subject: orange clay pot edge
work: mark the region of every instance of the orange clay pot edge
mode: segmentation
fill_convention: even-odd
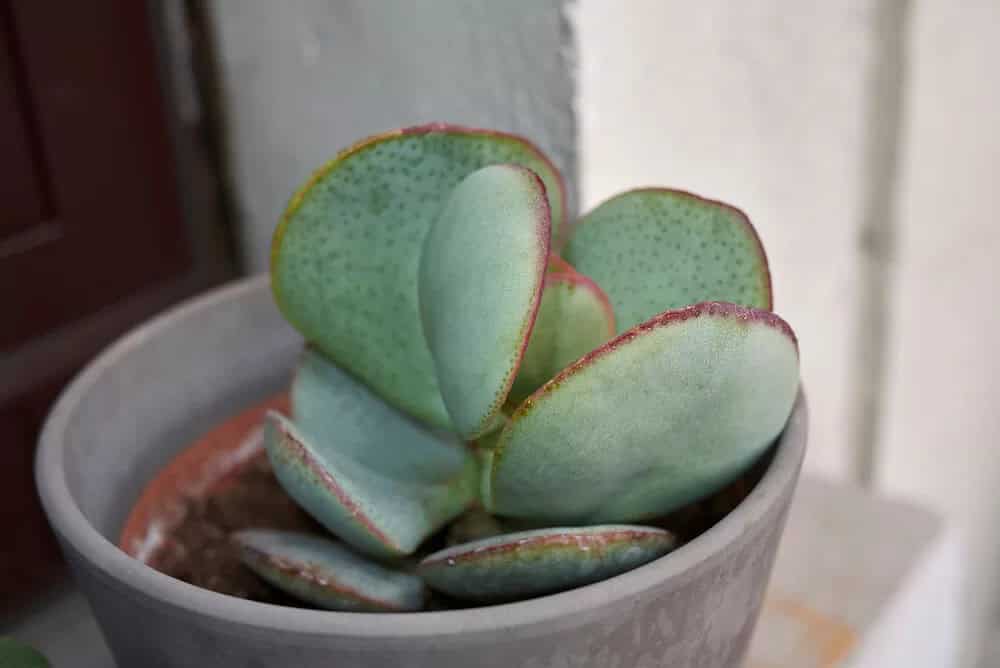
[[[145,487],[131,510],[120,534],[118,545],[124,552],[146,563],[150,561],[166,534],[182,520],[188,500],[216,493],[248,465],[264,455],[261,427],[265,413],[270,409],[289,414],[289,402],[287,394],[281,393],[246,409],[218,424],[183,450],[162,469],[155,476]]]

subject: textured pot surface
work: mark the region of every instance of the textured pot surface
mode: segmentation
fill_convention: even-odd
[[[114,546],[125,519],[144,486],[187,444],[228,415],[284,389],[302,342],[274,308],[266,280],[259,277],[219,290],[169,312],[124,338],[89,366],[66,391],[48,419],[38,456],[37,475],[44,506],[78,581],[89,600],[120,666],[241,668],[278,666],[360,668],[572,667],[619,668],[672,666],[722,668],[740,664],[757,616],[805,448],[807,416],[801,397],[763,481],[738,508],[707,532],[666,557],[618,577],[569,592],[512,604],[458,611],[399,614],[352,614],[289,608],[251,602],[203,590],[152,570]]]

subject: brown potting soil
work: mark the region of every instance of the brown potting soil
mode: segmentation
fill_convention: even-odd
[[[251,600],[300,607],[304,605],[267,584],[241,563],[238,552],[228,538],[232,532],[247,528],[268,528],[299,531],[327,535],[326,531],[295,504],[279,485],[265,456],[258,456],[204,498],[189,500],[183,518],[171,531],[150,561],[151,566],[169,575],[206,589]],[[740,503],[760,480],[770,460],[769,454],[737,480],[705,500],[692,504],[649,524],[673,531],[682,543],[693,539],[711,527]],[[443,536],[436,536],[429,541],[432,550],[443,546]],[[430,607],[439,609],[460,606],[457,602],[444,601]]]
[[[292,501],[279,485],[265,456],[257,456],[216,491],[201,499],[189,499],[182,519],[171,531],[151,559],[150,565],[160,571],[200,587],[221,593],[256,601],[294,605],[300,604],[263,581],[241,563],[238,551],[229,539],[231,533],[246,528],[266,528],[301,531],[323,534],[324,530]]]

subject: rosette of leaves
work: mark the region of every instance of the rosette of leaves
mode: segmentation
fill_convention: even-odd
[[[279,482],[296,501],[330,531],[330,539],[262,531],[237,534],[246,564],[277,586],[310,603],[339,610],[418,610],[426,603],[425,587],[474,603],[516,600],[599,581],[663,556],[677,543],[671,533],[643,524],[711,494],[748,470],[781,432],[799,391],[798,352],[794,332],[772,310],[772,287],[764,250],[746,215],[731,206],[667,188],[621,193],[568,226],[563,181],[551,162],[531,143],[514,135],[432,124],[362,140],[319,169],[293,197],[274,235],[270,272],[277,305],[308,342],[291,386],[292,415],[268,417],[266,447]],[[426,540],[457,520],[460,543],[415,560]]]

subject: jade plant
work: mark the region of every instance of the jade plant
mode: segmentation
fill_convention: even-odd
[[[773,312],[769,269],[760,241],[745,214],[730,206],[676,190],[653,188],[621,193],[569,226],[564,183],[551,162],[529,142],[513,135],[432,124],[391,132],[362,141],[326,164],[294,195],[274,234],[271,262],[272,289],[279,309],[308,342],[291,384],[291,417],[270,413],[265,430],[266,449],[278,481],[290,496],[331,533],[329,537],[256,529],[234,535],[245,564],[277,587],[315,606],[352,611],[411,611],[427,605],[427,589],[472,604],[509,601],[560,591],[614,576],[663,556],[678,544],[674,534],[646,523],[718,491],[758,460],[779,435],[793,408],[799,384],[797,342],[789,326]]]

